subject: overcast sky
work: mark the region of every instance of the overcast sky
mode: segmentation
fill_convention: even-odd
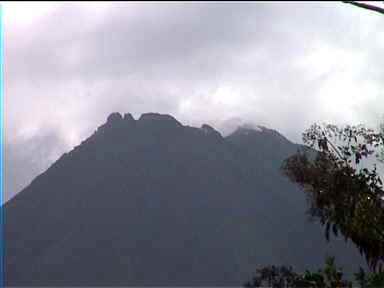
[[[238,123],[260,124],[277,130],[293,141],[299,142],[304,129],[314,122],[330,122],[338,124],[350,124],[365,123],[375,128],[384,114],[384,16],[339,2],[318,3],[137,3],[28,4],[24,3],[6,3],[4,12],[5,52],[5,199],[9,198],[25,186],[63,153],[78,144],[103,123],[111,112],[131,112],[135,118],[146,112],[170,113],[184,124],[199,126],[206,122],[226,134]]]

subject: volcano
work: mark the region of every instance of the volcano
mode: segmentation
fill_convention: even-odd
[[[309,221],[306,211],[308,207],[304,193],[280,173],[279,169],[284,159],[296,152],[300,145],[293,143],[276,131],[261,126],[256,129],[241,127],[225,138],[212,127],[206,124],[199,128],[183,125],[172,116],[155,113],[146,113],[136,120],[129,114],[112,113],[104,124],[72,151],[64,154],[49,168],[3,206],[5,218],[5,281],[8,286],[239,286],[249,279],[258,265],[292,265],[297,271],[322,267],[326,256],[335,256],[337,263],[349,271],[355,271],[364,261],[353,244],[337,239],[326,242],[321,224]]]

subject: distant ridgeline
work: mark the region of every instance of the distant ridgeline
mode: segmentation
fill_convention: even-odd
[[[327,254],[336,256],[337,264],[345,268],[345,272],[356,271],[364,262],[352,245],[341,240],[326,243],[319,223],[310,223],[305,213],[307,206],[304,194],[278,171],[282,161],[299,148],[276,131],[264,127],[254,128],[240,128],[226,138],[208,124],[198,128],[183,125],[171,116],[154,113],[143,114],[137,121],[129,114],[113,113],[93,135],[62,157],[5,205],[5,252],[6,284],[12,286],[178,286],[237,286],[249,279],[258,265],[292,265],[296,271],[321,267]]]

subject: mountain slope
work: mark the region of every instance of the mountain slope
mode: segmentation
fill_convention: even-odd
[[[145,285],[166,286],[181,286],[208,285],[216,286],[239,285],[249,278],[257,264],[291,264],[301,269],[322,265],[326,254],[336,255],[342,265],[355,269],[362,261],[356,250],[337,240],[328,246],[317,223],[309,223],[305,214],[306,206],[304,194],[278,172],[281,161],[296,150],[297,146],[275,131],[264,128],[259,130],[239,129],[225,139],[208,124],[198,128],[184,126],[171,116],[152,113],[143,114],[137,121],[129,114],[113,113],[97,131],[73,150],[63,156],[14,198],[5,205],[6,284],[11,285],[36,286],[141,286]]]

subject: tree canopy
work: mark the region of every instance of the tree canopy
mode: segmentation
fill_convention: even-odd
[[[252,280],[245,283],[244,287],[264,287],[266,284],[268,287],[277,288],[299,287],[301,288],[305,287],[312,288],[332,288],[336,287],[345,288],[352,287],[352,283],[350,281],[343,279],[343,274],[341,268],[336,267],[334,258],[331,257],[326,258],[324,269],[320,269],[316,272],[311,272],[307,270],[303,273],[298,273],[294,271],[292,267],[282,266],[267,266],[256,269],[256,273]],[[368,283],[367,279],[370,278],[361,270],[357,277],[361,283]]]
[[[307,147],[289,158],[284,162],[282,168],[284,173],[293,181],[297,183],[306,191],[310,205],[309,214],[320,222],[325,228],[325,235],[328,240],[332,231],[334,235],[342,234],[346,240],[351,240],[365,257],[369,266],[372,270],[381,269],[384,262],[384,195],[383,184],[376,166],[373,160],[381,160],[384,143],[384,133],[383,125],[379,131],[366,128],[362,125],[339,127],[335,125],[321,125],[315,124],[303,133],[303,141]]]

